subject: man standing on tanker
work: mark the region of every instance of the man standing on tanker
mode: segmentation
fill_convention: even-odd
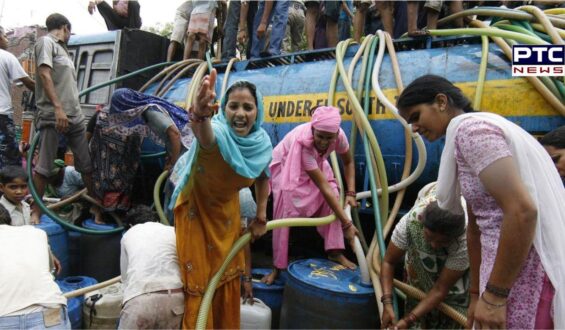
[[[84,116],[80,107],[76,76],[73,61],[69,54],[67,46],[71,33],[71,24],[66,17],[57,13],[47,16],[46,25],[49,33],[37,41],[34,51],[36,66],[36,86],[35,90],[37,107],[36,124],[40,134],[39,153],[39,159],[34,172],[33,179],[38,195],[43,196],[47,179],[52,173],[53,162],[56,157],[59,134],[64,134],[73,153],[76,170],[80,172],[90,195],[92,190],[92,181],[91,177],[92,167],[85,133]],[[41,211],[38,205],[34,203],[31,222],[38,223]]]

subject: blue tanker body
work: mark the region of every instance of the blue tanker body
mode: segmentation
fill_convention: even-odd
[[[327,95],[333,71],[336,66],[335,58],[298,63],[294,63],[297,54],[281,57],[290,64],[275,65],[251,62],[238,62],[228,77],[230,83],[244,79],[255,83],[265,98],[265,127],[275,145],[291,130],[298,125],[309,120],[309,110],[327,102]],[[481,110],[498,113],[517,123],[532,134],[542,134],[565,123],[565,119],[555,111],[551,107],[525,79],[512,77],[510,63],[496,45],[491,44],[489,55],[485,88]],[[450,47],[403,51],[397,53],[402,79],[405,85],[423,74],[435,74],[446,77],[457,85],[472,99],[474,95],[481,57],[481,46],[477,44],[464,44]],[[381,147],[390,184],[398,182],[402,174],[405,156],[405,141],[402,127],[376,98],[371,92],[371,107],[369,111],[369,119]],[[444,139],[432,143],[426,142],[428,157],[424,172],[411,191],[427,183],[436,179]],[[342,127],[350,136],[352,110],[343,84],[340,78],[334,102],[340,108],[344,121]],[[380,85],[390,99],[397,97],[396,86],[389,57],[385,56],[379,77]],[[163,97],[179,105],[184,106],[190,79],[179,79]],[[357,173],[362,176],[365,172],[365,158],[361,141],[357,139],[356,154]],[[351,46],[344,61],[346,69],[359,46]],[[354,89],[359,78],[361,64],[359,62],[354,72],[353,83]],[[217,89],[218,95],[225,75],[220,73],[218,77]],[[417,155],[413,155],[413,169],[416,165]],[[150,93],[157,87],[153,85],[145,92]],[[263,64],[264,68],[250,68]]]

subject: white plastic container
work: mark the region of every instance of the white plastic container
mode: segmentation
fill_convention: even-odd
[[[83,327],[86,329],[116,329],[119,321],[123,296],[122,283],[118,282],[110,286],[92,292],[85,297],[85,301],[83,307]],[[96,295],[102,295],[96,300]]]
[[[240,329],[271,329],[271,309],[260,300],[254,297],[254,303],[253,305],[246,303],[241,302],[240,316]]]

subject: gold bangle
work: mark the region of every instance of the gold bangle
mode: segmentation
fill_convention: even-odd
[[[507,302],[505,302],[502,304],[497,304],[490,302],[485,298],[484,294],[479,297],[483,300],[483,301],[486,304],[491,307],[486,307],[490,310],[497,309],[503,307],[507,305]]]

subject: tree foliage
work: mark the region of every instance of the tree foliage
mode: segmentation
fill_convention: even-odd
[[[142,29],[152,33],[158,34],[164,37],[169,38],[171,36],[173,28],[173,24],[172,22],[169,22],[165,23],[158,23],[154,26],[144,27]]]

